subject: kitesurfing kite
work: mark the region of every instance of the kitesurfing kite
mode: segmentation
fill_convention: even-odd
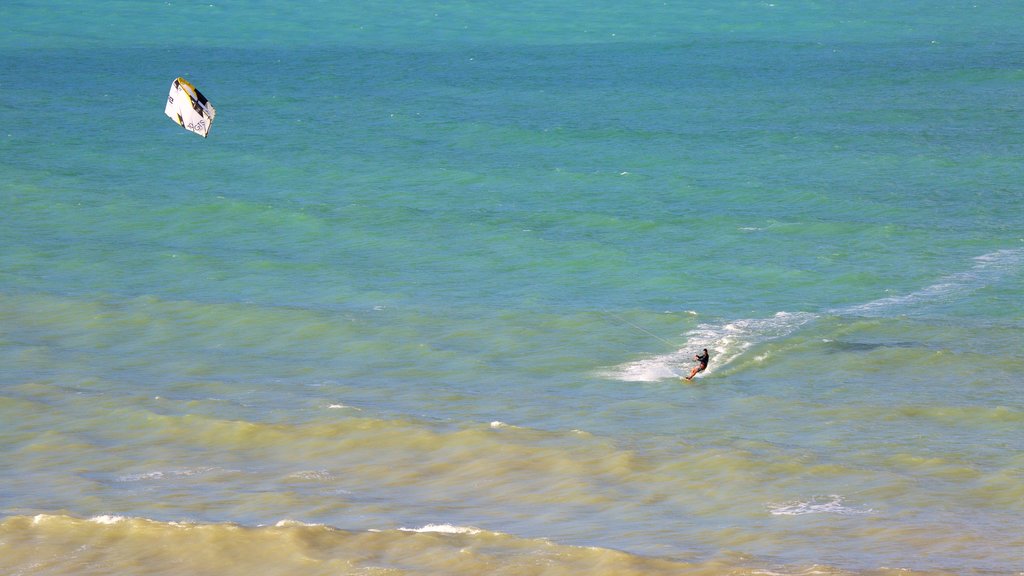
[[[183,78],[179,77],[172,82],[165,109],[165,114],[185,129],[206,138],[216,114],[215,109],[206,98],[190,83]]]

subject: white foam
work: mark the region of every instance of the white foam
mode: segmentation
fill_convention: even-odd
[[[805,501],[797,500],[785,503],[768,505],[769,512],[773,515],[785,515],[792,516],[827,513],[842,515],[853,515],[870,514],[874,512],[871,508],[856,508],[843,505],[844,498],[839,495],[830,495],[828,496],[817,496]]]
[[[288,519],[284,519],[279,521],[274,526],[278,528],[291,527],[321,527],[325,526],[324,524],[312,523],[307,523],[295,520]]]
[[[783,311],[767,318],[742,319],[720,324],[701,324],[687,333],[683,347],[675,352],[643,358],[622,364],[605,371],[601,376],[624,381],[639,382],[652,382],[687,375],[694,364],[693,355],[706,346],[711,352],[711,360],[705,373],[709,374],[727,365],[750,348],[758,344],[790,335],[806,324],[820,318],[820,314],[805,312],[792,313]],[[920,303],[926,303],[979,289],[996,281],[1005,274],[1019,270],[1024,263],[1024,249],[1005,249],[975,257],[973,267],[966,271],[949,275],[924,289],[903,295],[892,296],[857,305],[827,311],[828,314],[865,316],[891,312],[897,309]],[[763,355],[754,359],[762,363],[768,356]]]
[[[768,576],[809,576],[821,574],[833,574],[832,570],[824,570],[816,565],[812,565],[812,566],[804,570],[797,572],[788,572],[784,573],[780,572],[776,572],[769,570],[755,570],[753,574]]]
[[[164,477],[164,473],[159,471],[142,473],[129,474],[118,477],[116,481],[123,482],[131,482],[160,479]]]
[[[711,353],[711,361],[705,373],[711,373],[726,365],[753,345],[790,334],[805,324],[817,318],[817,314],[780,312],[769,318],[759,319],[743,319],[723,324],[702,324],[687,333],[684,347],[674,352],[629,362],[609,370],[605,375],[622,381],[648,382],[680,377],[687,374],[694,363],[693,356],[701,349],[707,347]]]
[[[212,467],[203,467],[169,471],[155,471],[122,475],[117,478],[117,482],[134,482],[152,480],[160,480],[169,477],[176,478],[187,477],[207,473],[216,469]]]
[[[89,521],[100,524],[111,525],[119,523],[127,520],[125,517],[116,515],[101,515],[90,518]]]
[[[480,534],[482,530],[472,527],[467,527],[455,526],[447,524],[429,524],[417,529],[411,528],[398,528],[402,531],[421,533],[436,533],[459,534]]]
[[[979,289],[997,280],[1005,273],[1019,268],[1024,262],[1024,248],[1023,249],[1001,250],[979,256],[974,258],[975,264],[971,269],[944,277],[934,284],[920,290],[908,294],[883,298],[863,304],[833,310],[829,313],[844,315],[871,315],[881,312],[886,312],[920,303],[926,303]]]
[[[287,478],[292,479],[308,481],[325,481],[334,479],[334,475],[326,470],[312,470],[308,471],[300,471],[288,475]]]

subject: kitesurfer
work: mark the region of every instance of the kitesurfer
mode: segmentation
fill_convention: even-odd
[[[684,380],[691,380],[697,373],[702,372],[707,368],[709,357],[708,349],[704,348],[702,354],[696,354],[694,358],[698,365],[694,367],[689,375]]]

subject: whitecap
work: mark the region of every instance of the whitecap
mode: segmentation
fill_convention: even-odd
[[[199,467],[168,471],[154,471],[138,473],[125,474],[117,478],[117,482],[135,482],[153,480],[159,480],[170,477],[175,478],[189,477],[194,475],[205,474],[216,469],[212,467]]]
[[[779,504],[773,503],[767,506],[769,512],[773,515],[797,516],[802,515],[828,513],[842,515],[854,515],[871,514],[875,510],[865,507],[852,507],[844,505],[844,498],[839,495],[830,495],[828,496],[816,496],[807,501],[797,500]]]
[[[312,523],[307,523],[295,520],[289,519],[285,519],[278,521],[274,526],[278,528],[293,527],[321,527],[325,526],[324,524]]]
[[[89,521],[100,524],[111,525],[119,523],[126,520],[126,518],[122,516],[114,515],[101,515],[90,518]]]
[[[400,531],[423,533],[435,533],[458,534],[478,534],[483,531],[474,527],[455,526],[448,524],[429,524],[419,528],[399,528]]]
[[[139,481],[160,479],[164,477],[164,473],[160,471],[154,471],[152,472],[139,473],[123,475],[117,478],[117,482],[135,482]]]
[[[832,574],[832,571],[819,569],[821,568],[816,565],[812,565],[811,567],[799,572],[776,572],[769,570],[755,570],[753,574],[768,576],[810,576],[817,575]]]
[[[326,470],[312,470],[308,471],[301,471],[290,474],[286,477],[290,479],[309,481],[326,481],[334,478],[333,474]]]

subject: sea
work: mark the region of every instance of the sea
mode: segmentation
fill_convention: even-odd
[[[21,576],[110,575],[460,575],[1012,576],[1024,574],[1024,5],[1014,1],[606,0],[519,1],[5,0],[0,7],[0,574]],[[208,139],[188,132],[163,114],[170,84],[179,76],[194,84],[217,110]],[[711,364],[691,381],[684,380],[705,347]]]

